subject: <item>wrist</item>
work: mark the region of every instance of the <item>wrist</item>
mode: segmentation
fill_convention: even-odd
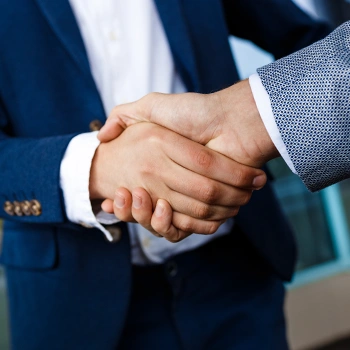
[[[236,160],[244,164],[256,167],[260,167],[269,160],[279,156],[278,152],[269,135],[261,118],[252,93],[248,80],[245,80],[217,93],[220,100],[223,117],[223,128],[232,128],[229,130],[235,130],[234,134],[236,139],[231,141],[231,143],[236,143],[234,146],[234,152],[239,154],[232,154]]]
[[[104,165],[104,156],[103,158],[104,153],[104,149],[105,145],[101,143],[97,148],[91,163],[89,183],[90,200],[99,200],[109,198],[107,195],[108,191],[106,189],[106,184],[107,180],[103,178],[105,173],[103,163]]]

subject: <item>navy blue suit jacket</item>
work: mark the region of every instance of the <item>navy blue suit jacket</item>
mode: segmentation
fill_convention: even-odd
[[[116,330],[120,329],[125,314],[130,284],[130,248],[127,234],[115,245],[104,241],[100,232],[94,229],[90,230],[71,223],[67,220],[59,180],[60,163],[68,143],[76,134],[89,131],[89,123],[98,118],[102,123],[106,119],[101,100],[92,77],[84,45],[76,22],[67,0],[0,0],[0,197],[2,202],[38,199],[42,206],[42,214],[38,216],[11,216],[0,210],[1,216],[5,221],[1,261],[8,268],[33,271],[53,270],[57,278],[49,283],[52,290],[62,282],[70,288],[68,300],[61,302],[80,303],[91,319],[99,319],[102,312],[104,319],[114,319]],[[205,0],[156,0],[157,7],[168,38],[176,66],[189,91],[207,93],[229,86],[239,79],[228,41],[230,33],[253,41],[276,56],[281,57],[325,36],[329,32],[327,27],[310,19],[288,0],[239,0],[231,1]],[[281,278],[290,280],[295,262],[295,244],[290,230],[269,186],[254,194],[250,204],[241,209],[236,221],[259,252]],[[31,285],[37,295],[42,294],[42,286],[36,290],[35,275],[27,274],[17,282]],[[108,310],[101,310],[101,305],[110,299],[120,301]],[[57,307],[54,317],[67,317],[67,310]]]

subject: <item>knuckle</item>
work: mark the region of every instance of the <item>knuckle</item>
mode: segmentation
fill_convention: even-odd
[[[210,222],[207,230],[207,234],[209,235],[213,234],[217,231],[221,224],[221,222]]]
[[[198,204],[194,209],[194,212],[196,217],[202,219],[208,219],[211,215],[211,209],[209,205],[200,203],[202,204]]]
[[[160,222],[151,222],[150,225],[152,229],[152,232],[162,236],[166,236],[168,230],[164,227],[163,226]]]
[[[210,151],[205,149],[201,149],[195,153],[195,161],[198,166],[205,170],[207,170],[211,168],[214,162],[213,157],[210,152]]]
[[[149,178],[149,176],[154,176],[155,173],[156,175],[156,164],[152,162],[148,161],[144,161],[139,164],[139,168],[140,174],[144,180]]]
[[[166,237],[167,240],[172,243],[177,243],[182,240],[182,239],[181,235],[177,234],[175,235],[174,235]]]
[[[215,203],[218,198],[220,192],[217,184],[213,182],[208,181],[206,182],[208,183],[201,187],[201,193],[200,191],[201,196],[201,200],[205,202],[206,203],[211,204]]]
[[[179,228],[180,229],[185,232],[189,232],[190,233],[194,232],[194,228],[192,223],[190,219],[188,218],[189,219],[185,219],[180,223]]]
[[[232,218],[233,217],[238,215],[240,208],[241,207],[237,207],[233,209],[231,213]]]
[[[239,186],[244,186],[247,180],[247,174],[243,169],[239,168],[238,169],[235,169],[234,173],[233,171],[233,179],[234,185]]]
[[[150,229],[148,229],[153,235],[159,238],[164,237],[162,235],[155,231]]]
[[[120,221],[127,222],[131,221],[132,216],[128,213],[124,211],[116,209],[115,207],[114,209],[114,214]]]
[[[147,229],[150,230],[150,219],[147,218],[142,216],[138,216],[134,214],[133,215],[134,219],[141,225]]]
[[[243,205],[247,205],[249,202],[251,198],[252,194],[251,192],[247,192],[242,198],[241,203],[242,207]]]
[[[154,102],[159,100],[159,98],[161,94],[157,92],[153,92],[149,93],[140,99],[140,101],[143,109],[144,108],[150,108],[150,110],[152,110]]]

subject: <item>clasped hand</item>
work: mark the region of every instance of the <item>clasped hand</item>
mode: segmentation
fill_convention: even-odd
[[[246,85],[237,84],[236,86],[211,95],[192,94],[167,95],[163,94],[151,94],[136,102],[118,106],[114,109],[99,134],[99,138],[102,142],[98,148],[92,165],[90,183],[90,192],[93,198],[108,198],[101,207],[108,212],[113,212],[122,221],[137,222],[156,235],[164,237],[173,242],[180,241],[192,233],[207,234],[214,233],[225,220],[236,215],[240,207],[248,202],[254,190],[260,189],[266,183],[266,174],[258,168],[274,153],[274,148],[267,142],[265,128],[258,123],[252,123],[256,118],[256,107],[251,105],[251,96]],[[260,133],[258,141],[251,138]]]

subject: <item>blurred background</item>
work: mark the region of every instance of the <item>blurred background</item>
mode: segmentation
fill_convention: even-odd
[[[276,179],[274,184],[277,195],[294,228],[298,244],[299,254],[297,270],[293,283],[287,286],[288,290],[286,309],[289,326],[289,338],[293,350],[317,349],[322,350],[350,350],[350,188],[350,179],[314,194],[309,193],[298,178],[292,173],[281,159],[271,162],[269,166]],[[350,19],[350,0],[294,0],[297,4],[314,17],[325,19],[334,27]],[[242,77],[248,77],[257,67],[270,62],[273,58],[250,43],[236,38],[231,38],[231,44],[239,65],[240,72]]]
[[[299,249],[299,258],[296,275],[293,282],[287,286],[288,292],[286,308],[289,327],[289,336],[291,344],[293,350],[341,350],[350,349],[350,192],[350,180],[337,184],[318,193],[312,194],[307,191],[297,176],[292,173],[282,160],[275,160],[268,165],[276,178],[274,185],[277,195],[294,228],[297,238]],[[298,5],[313,16],[325,19],[335,26],[350,19],[350,0],[294,0]],[[231,38],[232,49],[235,55],[242,79],[255,72],[256,68],[272,61],[272,57],[249,42],[236,38]],[[8,350],[8,324],[6,308],[5,281],[3,272],[0,268],[0,350]],[[0,243],[1,241],[1,221],[0,223]]]

